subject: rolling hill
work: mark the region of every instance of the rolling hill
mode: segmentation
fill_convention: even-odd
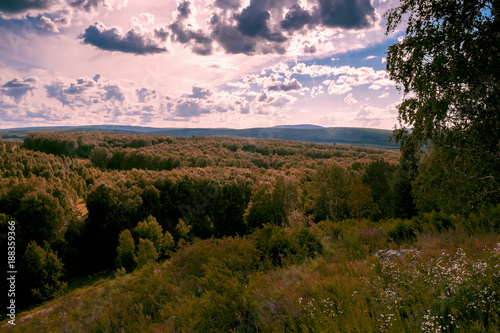
[[[241,129],[219,128],[163,128],[132,126],[112,125],[96,125],[94,126],[56,127],[40,127],[5,129],[0,130],[0,136],[2,139],[19,140],[23,140],[28,133],[45,132],[104,132],[161,135],[181,137],[204,136],[234,137],[255,138],[268,138],[297,141],[319,143],[335,143],[395,150],[400,147],[392,142],[389,146],[389,139],[393,131],[365,128],[333,127],[323,127],[315,125],[297,125]]]

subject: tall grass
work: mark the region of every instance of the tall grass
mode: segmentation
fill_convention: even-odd
[[[179,332],[500,332],[500,236],[495,224],[484,214],[471,217],[483,222],[475,225],[462,218],[431,214],[408,221],[393,220],[378,222],[363,221],[323,222],[312,226],[281,229],[269,226],[248,237],[205,240],[196,240],[180,249],[167,262],[150,264],[130,274],[119,271],[116,277],[99,281],[88,287],[75,290],[28,313],[20,314],[16,327],[10,327],[13,332],[37,331],[96,332],[146,331]],[[264,242],[266,236],[273,242]]]

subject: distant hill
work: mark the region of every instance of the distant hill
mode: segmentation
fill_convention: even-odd
[[[396,150],[400,147],[393,142],[389,145],[389,138],[393,132],[389,130],[384,130],[365,128],[333,127],[327,128],[315,125],[290,125],[265,128],[236,129],[222,128],[160,128],[133,126],[111,125],[96,125],[92,126],[58,127],[37,127],[8,129],[0,130],[0,137],[3,139],[18,140],[23,140],[28,133],[41,132],[104,132],[161,135],[181,137],[204,136],[238,137],[251,138],[268,138],[306,142],[323,143],[334,143]]]

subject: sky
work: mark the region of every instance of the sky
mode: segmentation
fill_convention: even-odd
[[[0,128],[90,125],[126,125],[171,128],[244,128],[304,124],[311,124],[329,127],[358,127],[393,129],[397,122],[397,106],[403,98],[385,70],[387,47],[404,35],[402,30],[386,35],[385,11],[400,4],[396,0],[88,0],[0,0]]]

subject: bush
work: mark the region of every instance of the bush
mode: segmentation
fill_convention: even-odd
[[[270,224],[266,224],[261,228],[256,230],[251,236],[252,241],[254,242],[261,255],[261,260],[266,261],[268,258],[273,266],[282,266],[285,258],[296,252],[296,249],[293,249],[288,236],[285,232],[283,228]]]
[[[387,238],[388,242],[393,242],[397,244],[401,244],[401,243],[414,241],[417,237],[416,232],[416,227],[412,221],[408,220],[397,220],[396,224],[387,232]]]
[[[470,232],[482,231],[482,230],[490,232],[492,231],[496,232],[500,232],[500,204],[494,206],[494,205],[482,207],[478,213],[472,215],[467,218],[462,219],[462,223],[465,229]]]
[[[296,243],[296,246],[302,258],[313,257],[317,254],[321,254],[322,250],[323,250],[323,246],[320,239],[315,236],[308,227],[304,227],[297,230],[292,233],[292,242]]]

